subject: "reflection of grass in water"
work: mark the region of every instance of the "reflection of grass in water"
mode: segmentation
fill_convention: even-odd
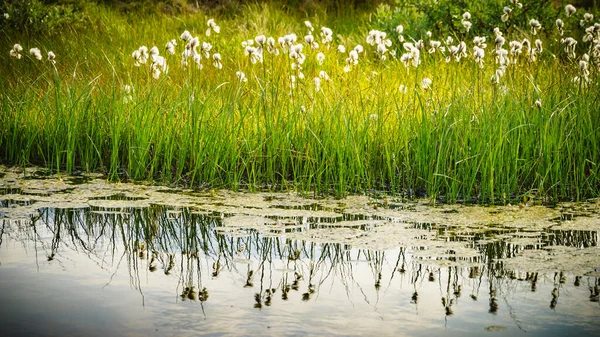
[[[222,227],[222,216],[195,214],[186,208],[176,209],[172,207],[155,205],[143,209],[124,209],[114,214],[97,214],[88,209],[41,209],[35,226],[20,226],[21,238],[34,241],[47,252],[48,260],[59,262],[66,257],[60,252],[66,249],[81,250],[100,265],[105,251],[110,252],[113,260],[121,250],[129,267],[131,285],[141,292],[141,273],[145,270],[152,272],[162,268],[165,274],[178,277],[178,295],[181,300],[205,302],[209,299],[209,290],[203,284],[207,279],[223,277],[223,273],[241,275],[245,281],[241,287],[253,289],[255,308],[270,307],[281,292],[281,301],[289,301],[292,292],[296,292],[302,301],[312,301],[318,294],[321,285],[328,279],[337,278],[346,289],[347,297],[351,299],[350,288],[355,284],[368,304],[376,306],[377,302],[371,303],[364,289],[355,278],[353,265],[358,261],[366,261],[371,271],[377,296],[384,285],[391,286],[397,270],[399,275],[410,274],[410,283],[415,287],[410,301],[416,306],[419,301],[419,289],[424,282],[438,282],[445,315],[451,315],[464,289],[470,284],[470,298],[478,301],[480,294],[479,289],[487,281],[490,314],[500,311],[501,290],[513,282],[527,282],[531,284],[531,291],[537,291],[538,272],[522,273],[507,269],[495,259],[516,256],[525,251],[524,247],[499,241],[484,244],[478,247],[481,257],[476,259],[478,265],[466,267],[434,267],[418,260],[407,261],[404,248],[400,250],[396,258],[390,259],[386,252],[363,249],[350,250],[348,246],[336,243],[318,243],[274,237],[265,237],[255,230],[247,230],[244,237],[229,236],[214,229]],[[597,232],[553,231],[548,237],[550,243],[584,247],[597,245]],[[550,296],[550,308],[557,308],[560,290],[567,282],[566,274],[555,274],[555,287]],[[600,294],[596,280],[590,287],[590,301],[598,301]],[[53,234],[50,244],[41,237],[39,225]],[[243,259],[258,262],[254,267],[247,263],[243,271],[235,259]],[[574,286],[581,285],[581,275],[574,278]],[[277,264],[284,266],[285,272],[277,273]],[[391,273],[383,267],[392,263]],[[2,222],[2,232],[8,224],[7,220]]]

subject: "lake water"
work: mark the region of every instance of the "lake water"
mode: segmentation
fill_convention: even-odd
[[[582,203],[563,203],[552,207],[530,204],[483,207],[456,205],[431,205],[430,201],[353,196],[342,199],[309,199],[293,193],[239,193],[228,191],[197,191],[124,183],[107,183],[102,176],[41,176],[33,169],[25,171],[0,166],[0,282],[0,336],[245,336],[249,335],[436,336],[591,336],[600,332],[600,249],[598,245],[600,229],[600,205],[597,199]]]

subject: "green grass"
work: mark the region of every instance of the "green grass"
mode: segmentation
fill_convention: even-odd
[[[554,28],[546,27],[543,38],[544,50],[536,63],[530,64],[522,57],[517,65],[509,65],[498,86],[489,81],[496,68],[492,53],[494,37],[490,26],[483,70],[472,61],[472,35],[465,33],[454,38],[467,42],[469,57],[458,62],[445,63],[443,55],[423,53],[421,66],[406,68],[399,59],[404,50],[395,38],[392,47],[399,54],[382,62],[375,55],[375,48],[364,41],[368,32],[374,28],[367,13],[330,14],[323,10],[317,18],[289,14],[273,5],[247,5],[236,15],[215,18],[222,32],[205,37],[207,18],[202,13],[177,16],[126,16],[106,7],[89,6],[92,29],[65,30],[61,35],[33,36],[5,33],[0,36],[0,116],[0,158],[14,164],[40,164],[55,170],[105,171],[114,179],[150,180],[201,187],[264,188],[340,195],[378,191],[410,195],[424,195],[449,201],[466,200],[500,203],[535,195],[557,200],[596,197],[600,189],[600,114],[596,63],[590,61],[590,84],[573,83],[572,79],[580,74],[578,61],[588,44],[579,41],[578,59],[568,60]],[[240,43],[261,34],[276,38],[295,31],[301,41],[306,32],[305,18],[314,22],[316,41],[321,25],[334,29],[334,42],[330,49],[311,50],[305,43],[304,79],[291,89],[290,75],[297,75],[285,51],[279,57],[264,52],[264,63],[251,64]],[[223,59],[223,69],[214,68],[210,60],[202,59],[203,70],[179,65],[184,44],[178,37],[186,29],[201,40],[210,42]],[[141,45],[158,46],[169,66],[169,73],[153,80],[149,63],[135,68],[131,53]],[[347,55],[336,52],[338,42],[350,50],[358,43],[366,48],[348,74],[343,69]],[[27,52],[31,46],[56,53],[56,65],[33,59]],[[504,33],[507,41],[539,38],[531,35],[527,27],[513,27]],[[580,37],[579,17],[564,18],[568,36]],[[7,53],[15,42],[24,45],[23,60],[11,59]],[[332,81],[322,81],[322,90],[315,93],[313,79],[324,69]],[[166,54],[165,42],[178,38],[175,56]],[[123,85],[134,86],[133,99],[125,103]],[[421,80],[426,77],[433,80],[432,90],[421,90]],[[318,50],[327,55],[322,67],[315,62]],[[249,82],[241,83],[234,73],[243,70]],[[405,95],[397,89],[402,84],[408,88]],[[541,109],[534,104],[540,98]]]

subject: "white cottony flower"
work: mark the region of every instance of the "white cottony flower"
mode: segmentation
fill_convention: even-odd
[[[254,45],[254,41],[253,39],[249,39],[249,40],[242,41],[241,46],[242,44],[242,47],[252,46]]]
[[[495,42],[495,49],[497,50],[502,48],[505,42],[505,38],[502,36],[497,36],[495,39],[494,44]]]
[[[323,70],[322,69],[319,73],[319,77],[324,80],[329,82],[330,78],[327,73]]]
[[[531,19],[529,23],[531,27],[531,31],[533,35],[536,35],[538,30],[541,29],[541,25],[538,20],[534,19]]]
[[[483,68],[484,66],[483,61],[485,54],[485,53],[484,49],[474,46],[473,48],[474,52],[473,53],[473,57],[476,63],[479,64],[480,68]]]
[[[476,46],[482,49],[485,49],[487,46],[486,41],[486,37],[482,37],[476,36],[475,38],[474,36],[473,42],[474,46]]]
[[[311,33],[315,30],[314,29],[312,23],[309,21],[304,21],[304,23],[307,28],[310,34]]]
[[[395,30],[396,30],[397,34],[402,34],[404,29],[405,28],[401,25],[398,25]]]
[[[535,47],[534,51],[537,53],[541,53],[543,51],[542,42],[541,40],[537,39],[535,41]]]
[[[37,48],[31,48],[30,50],[30,54],[36,58],[36,59],[41,60],[42,60],[42,55],[39,49]]]
[[[291,87],[294,88],[295,88],[296,84],[296,77],[293,75],[291,75],[290,78]]]
[[[214,18],[213,20],[212,18],[208,20],[207,23],[208,28],[206,32],[206,36],[210,36],[211,30],[218,34],[219,32],[220,34],[220,27],[216,24]]]
[[[205,59],[206,58],[210,58],[210,50],[212,49],[212,45],[211,44],[206,42],[202,42],[201,50],[204,54]]]
[[[523,4],[518,1],[520,0],[511,0],[511,4],[512,3],[518,8],[522,8],[523,5],[521,5]]]
[[[349,63],[356,64],[358,63],[358,52],[355,50],[351,50],[349,54],[349,59],[353,62],[349,62]]]
[[[424,90],[428,90],[430,89],[432,84],[432,80],[428,78],[424,78],[421,82],[421,88]]]
[[[427,38],[429,38],[429,40],[432,36],[432,32],[431,31],[427,31],[426,34]]]
[[[134,65],[137,67],[139,67],[141,63],[140,60],[141,55],[139,50],[134,50],[136,51],[132,52],[132,57],[134,60]]]
[[[238,71],[237,70],[236,75],[238,78],[240,82],[247,82],[247,79],[245,75],[242,71]]]
[[[339,51],[337,52],[344,53],[346,52],[346,49],[344,45],[338,45],[337,50]]]
[[[580,25],[583,27],[586,23],[592,21],[594,17],[593,14],[589,13],[585,13],[582,20],[580,21]]]
[[[517,64],[518,57],[522,52],[522,48],[523,46],[521,42],[517,41],[511,41],[509,44],[511,57],[512,55],[513,57],[513,63]]]
[[[11,50],[10,51],[10,56],[17,59],[21,59],[22,56],[21,53],[23,50],[22,46],[19,44],[15,44]]]
[[[542,101],[539,99],[538,98],[535,102],[535,104],[538,108],[542,108]]]
[[[420,50],[416,48],[412,48],[410,52],[412,61],[412,65],[417,68],[420,64]]]
[[[175,47],[176,43],[175,40],[173,40],[168,42],[167,43],[165,47],[165,48],[169,54],[173,55],[175,52]]]
[[[256,36],[255,39],[256,42],[261,48],[264,47],[265,42],[266,44],[267,39],[265,35],[258,35],[260,36]]]
[[[508,21],[510,17],[512,10],[510,7],[504,7],[503,11],[503,15],[501,16],[501,20],[504,22]]]
[[[320,37],[321,35],[321,42],[326,45],[329,45],[333,40],[333,33],[331,29],[326,27],[322,27],[321,30]]]
[[[202,58],[200,54],[194,54],[192,58],[195,64],[197,65],[198,69],[203,69],[203,64],[202,66],[201,60]],[[186,64],[187,66],[187,61]],[[182,62],[183,64],[183,61]]]
[[[577,43],[575,39],[571,37],[567,37],[566,39],[561,39],[561,43],[566,45],[565,46],[565,51],[567,54],[569,58],[573,59],[577,56],[575,51]]]
[[[472,26],[472,23],[471,22],[466,20],[462,20],[462,24],[466,31],[469,32]]]
[[[187,42],[192,39],[192,36],[189,31],[186,30],[181,34],[180,39],[183,40],[185,42]]]
[[[493,31],[495,36],[496,37],[503,36],[503,34],[500,30],[499,27],[495,27]]]
[[[55,52],[49,51],[47,54],[48,60],[53,64],[57,63],[56,62],[55,59],[56,57],[54,53]]]
[[[133,100],[133,87],[129,85],[124,85],[123,90],[124,95],[123,96],[124,103],[127,103]]]
[[[403,94],[406,94],[407,90],[407,87],[403,84],[402,83],[399,87],[399,92]]]
[[[569,4],[565,6],[565,10],[567,17],[569,17],[574,14],[575,14],[576,10],[576,9],[573,5]]]
[[[325,55],[321,52],[320,51],[317,55],[317,61],[319,65],[322,65],[324,61],[325,57]]]
[[[304,37],[305,42],[313,49],[317,49],[319,46],[319,45],[315,40],[314,36],[310,34]]]
[[[275,43],[275,39],[273,37],[269,37],[267,40],[267,51],[272,54],[279,55],[279,51],[276,47]]]
[[[441,42],[439,41],[431,40],[429,43],[430,47],[428,51],[431,54],[435,53],[441,46]]]
[[[150,49],[149,53],[150,59],[153,61],[151,62],[155,62],[157,57],[159,56],[159,51],[157,47],[155,46],[154,46]]]
[[[469,12],[465,12],[462,16],[463,20],[470,20],[471,18],[471,14]]]
[[[363,46],[359,44],[355,46],[354,51],[356,51],[358,53],[362,53],[364,50]]]
[[[562,36],[564,32],[564,23],[561,19],[557,19],[556,21],[556,25],[560,36],[561,35]]]
[[[145,46],[141,46],[138,50],[138,54],[139,56],[137,60],[140,64],[146,64],[148,59],[149,54],[148,53],[148,48]],[[135,55],[134,58],[135,60]]]
[[[197,49],[200,44],[198,37],[194,37],[189,40],[185,47],[188,50],[193,54],[197,54]]]
[[[585,29],[585,34],[582,40],[584,41],[582,42],[589,42],[594,41],[595,35],[595,26],[591,26]],[[596,45],[598,44],[597,42]]]
[[[453,43],[454,39],[453,40],[452,36],[448,36],[445,41],[445,44],[449,46],[450,45]]]
[[[168,72],[168,68],[166,63],[166,59],[161,56],[157,55],[153,57],[153,61],[151,65],[151,68],[153,73],[153,77],[157,80],[160,76],[161,72],[167,73]]]
[[[213,61],[213,66],[219,69],[223,68],[222,67],[221,59],[221,55],[218,53],[216,53],[212,55]]]
[[[314,77],[313,82],[314,80],[315,90],[317,92],[319,92],[321,89],[321,81],[320,77]]]
[[[263,61],[262,49],[256,48],[255,47],[247,46],[245,49],[245,55],[249,57],[252,64],[255,64],[259,62],[262,63]]]

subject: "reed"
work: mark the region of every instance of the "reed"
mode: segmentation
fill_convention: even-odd
[[[58,171],[104,171],[113,179],[151,180],[200,187],[288,190],[340,195],[378,191],[454,201],[475,200],[487,203],[503,203],[539,195],[554,200],[596,197],[600,188],[600,111],[597,105],[600,28],[590,33],[596,38],[583,43],[588,24],[580,26],[579,12],[568,18],[562,13],[564,36],[553,26],[533,35],[533,27],[512,27],[501,34],[507,45],[498,43],[499,32],[490,27],[483,59],[478,62],[473,35],[466,31],[449,42],[446,36],[402,36],[410,45],[398,41],[398,30],[382,35],[365,14],[349,13],[347,17],[320,17],[312,22],[313,32],[301,19],[268,4],[245,6],[240,16],[217,18],[212,29],[203,14],[131,17],[102,6],[89,7],[98,29],[68,31],[59,36],[0,36],[0,49],[9,51],[17,41],[24,47],[20,60],[4,52],[0,57],[0,159],[15,164],[41,164]],[[161,59],[136,66],[131,53],[141,46],[157,46]],[[189,47],[189,59],[182,55],[188,42],[179,38],[184,29],[213,47],[207,52]],[[268,43],[259,44],[261,34],[274,37],[279,55],[268,52]],[[277,43],[277,38],[295,32],[298,40],[283,46]],[[322,26],[332,28],[331,43],[320,35]],[[566,36],[580,39],[573,56]],[[175,38],[175,55],[169,54],[164,45]],[[32,47],[41,48],[42,60],[27,52]],[[54,63],[46,59],[46,52],[54,51]],[[197,51],[202,69],[192,60]],[[544,48],[536,52],[538,37]],[[429,51],[439,39],[438,51]],[[354,52],[360,43],[365,51]],[[345,45],[345,52],[338,51],[338,45]],[[311,33],[315,41],[303,38]]]

